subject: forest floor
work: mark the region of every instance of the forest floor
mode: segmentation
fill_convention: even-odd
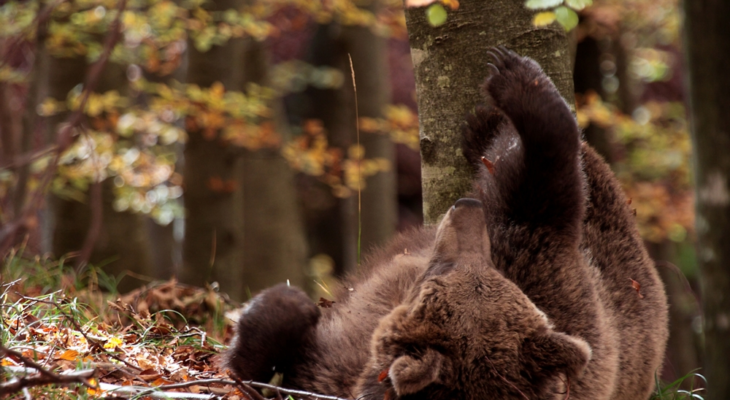
[[[121,296],[113,291],[113,281],[98,269],[88,268],[79,273],[64,261],[24,257],[20,250],[5,258],[0,283],[2,324],[0,328],[0,364],[2,371],[0,378],[0,397],[15,399],[47,399],[136,398],[241,399],[258,398],[249,385],[233,381],[221,364],[220,355],[232,334],[232,322],[224,315],[233,311],[235,305],[225,296],[212,289],[187,286],[173,280],[153,283]]]

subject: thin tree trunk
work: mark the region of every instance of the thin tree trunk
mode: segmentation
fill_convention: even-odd
[[[572,108],[574,101],[571,60],[568,40],[563,29],[557,23],[541,29],[531,26],[533,12],[524,8],[524,0],[466,0],[460,2],[458,10],[450,11],[445,25],[433,27],[428,24],[424,8],[410,8],[406,10],[406,20],[416,78],[420,128],[420,142],[422,161],[422,180],[424,203],[424,224],[429,225],[437,223],[441,215],[460,197],[471,189],[472,172],[465,159],[460,156],[461,127],[465,116],[474,109],[475,105],[484,101],[479,89],[488,73],[487,64],[490,60],[486,50],[493,46],[504,45],[520,54],[530,56],[539,63]]]
[[[685,22],[685,50],[689,68],[689,88],[691,108],[693,151],[696,191],[696,224],[698,239],[698,258],[704,316],[705,347],[704,356],[704,374],[708,381],[707,400],[730,399],[730,300],[730,216],[730,159],[727,155],[730,144],[730,119],[727,114],[730,109],[730,76],[726,70],[730,62],[730,2],[718,0],[686,0],[684,4]]]

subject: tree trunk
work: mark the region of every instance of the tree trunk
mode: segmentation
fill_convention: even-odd
[[[345,154],[349,147],[357,142],[356,133],[355,96],[353,89],[348,53],[351,57],[356,80],[359,117],[382,118],[384,108],[389,101],[386,39],[376,35],[367,27],[341,26],[337,22],[319,27],[312,41],[310,62],[318,66],[326,65],[340,70],[346,79],[344,85],[336,90],[309,89],[310,102],[318,106],[306,113],[308,117],[321,119],[329,134],[331,145],[341,148]],[[392,169],[367,178],[361,194],[361,209],[358,210],[357,194],[345,199],[336,199],[330,194],[325,194],[326,188],[314,188],[318,195],[329,200],[321,202],[332,204],[329,208],[309,210],[309,228],[314,234],[310,244],[314,253],[325,253],[331,256],[340,275],[353,270],[359,261],[357,257],[359,247],[361,253],[383,243],[393,235],[397,222],[397,199],[395,169],[395,147],[391,140],[383,133],[368,133],[360,132],[360,144],[365,148],[365,158],[384,158],[390,162]],[[358,224],[361,224],[362,235],[358,244]],[[370,11],[377,12],[378,2],[369,7]]]
[[[202,286],[206,282],[218,281],[222,290],[235,299],[241,299],[245,296],[241,289],[242,275],[242,215],[236,203],[235,192],[240,190],[237,184],[237,167],[239,160],[238,152],[216,134],[212,139],[204,137],[202,129],[188,130],[188,139],[184,151],[184,190],[183,199],[186,213],[185,230],[182,249],[183,261],[179,279],[183,282]],[[207,89],[218,80],[228,90],[237,90],[240,85],[239,75],[242,46],[242,40],[229,40],[224,46],[214,46],[205,53],[195,49],[194,41],[188,40],[189,47],[187,82]],[[217,1],[212,4],[212,10],[225,10],[240,5],[240,1]],[[221,183],[214,186],[213,182]]]
[[[458,10],[450,11],[445,25],[437,27],[429,26],[424,8],[410,8],[406,10],[406,19],[416,79],[420,128],[420,142],[422,161],[422,180],[424,203],[424,224],[429,225],[436,224],[444,212],[460,197],[468,193],[471,188],[472,172],[460,151],[460,133],[464,118],[479,103],[485,102],[479,90],[488,72],[487,64],[490,60],[486,52],[491,46],[502,45],[535,59],[550,77],[569,105],[573,108],[574,100],[571,61],[568,41],[564,30],[556,23],[544,28],[534,28],[531,23],[533,12],[524,8],[524,0],[466,0],[459,3]]]
[[[334,196],[329,186],[312,178],[304,177],[304,210],[310,255],[325,254],[332,258],[335,273],[340,276],[355,268],[357,261],[356,235],[357,237],[356,199],[352,197],[341,199]],[[352,99],[347,96],[345,85],[351,85],[348,60],[344,45],[340,40],[341,26],[335,23],[327,25],[319,25],[311,41],[306,61],[318,67],[326,66],[339,69],[346,78],[343,87],[335,89],[308,88],[304,95],[302,115],[306,119],[316,119],[321,121],[327,132],[329,145],[341,149],[344,153],[348,147],[354,143],[354,117],[348,112],[347,105]]]
[[[366,185],[361,194],[361,210],[355,210],[354,214],[360,213],[359,217],[362,233],[359,246],[362,252],[384,243],[394,234],[397,221],[397,196],[395,166],[395,146],[388,136],[381,132],[366,133],[360,132],[360,144],[365,148],[365,158],[383,158],[389,161],[391,166],[390,170],[379,173],[366,179]],[[384,38],[375,34],[367,27],[350,26],[343,28],[342,38],[345,51],[351,55],[356,82],[359,117],[382,118],[384,108],[390,101],[387,58],[387,42]],[[343,105],[348,108],[341,111],[351,117],[351,123],[354,127],[355,115],[355,101],[349,101]],[[342,88],[353,98],[351,78],[347,78],[347,87]],[[351,77],[348,62],[343,72],[346,77]],[[378,4],[374,4],[369,10],[376,13]]]
[[[717,0],[686,0],[684,4],[685,22],[685,50],[689,68],[689,85],[696,192],[696,227],[698,238],[698,259],[704,316],[705,345],[703,374],[708,380],[707,400],[717,400],[730,398],[730,306],[730,207],[730,159],[727,155],[730,144],[730,119],[727,114],[730,109],[730,76],[726,70],[730,62],[730,2]]]
[[[240,289],[247,293],[254,293],[273,284],[286,281],[300,287],[306,287],[305,272],[307,257],[307,248],[297,195],[294,184],[294,173],[278,150],[257,150],[255,151],[244,151],[239,168],[239,180],[242,191],[237,193],[236,207],[240,209],[243,215],[242,236],[243,259],[239,268],[243,269]],[[269,65],[267,51],[262,43],[248,39],[243,53],[242,88],[251,82],[267,86]],[[280,104],[271,104],[275,111],[274,122],[277,133],[286,139],[288,135]]]

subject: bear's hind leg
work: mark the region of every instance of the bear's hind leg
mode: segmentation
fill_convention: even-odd
[[[505,203],[509,205],[508,217],[519,224],[534,226],[549,226],[578,239],[584,205],[583,182],[581,174],[579,157],[580,141],[578,128],[569,108],[551,81],[535,61],[503,48],[489,50],[495,61],[490,66],[493,72],[484,85],[485,92],[492,98],[493,102],[511,121],[521,140],[523,165],[517,179],[513,176],[501,176],[498,168],[495,180],[507,179],[513,182],[497,185],[510,188],[512,192],[502,193]]]

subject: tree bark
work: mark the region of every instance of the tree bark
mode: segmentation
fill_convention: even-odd
[[[730,145],[730,119],[727,114],[730,109],[730,76],[726,70],[730,62],[730,2],[717,0],[685,0],[684,4],[685,24],[685,53],[689,67],[689,89],[691,108],[691,124],[696,191],[696,227],[698,238],[698,259],[704,316],[705,347],[704,352],[704,374],[708,381],[707,400],[730,399],[730,311],[730,214],[730,158],[726,156]]]
[[[532,57],[540,64],[570,106],[574,108],[572,72],[568,40],[563,29],[556,23],[544,28],[534,28],[531,23],[533,12],[525,8],[523,0],[468,0],[460,2],[458,10],[450,11],[445,25],[433,27],[428,24],[423,7],[406,9],[406,20],[416,78],[420,129],[420,142],[422,161],[422,180],[424,203],[424,224],[430,225],[436,224],[444,212],[460,197],[468,193],[471,188],[472,171],[460,151],[460,131],[465,116],[474,109],[475,104],[485,102],[479,90],[488,72],[487,64],[490,60],[486,52],[491,46],[504,45],[520,54]]]

